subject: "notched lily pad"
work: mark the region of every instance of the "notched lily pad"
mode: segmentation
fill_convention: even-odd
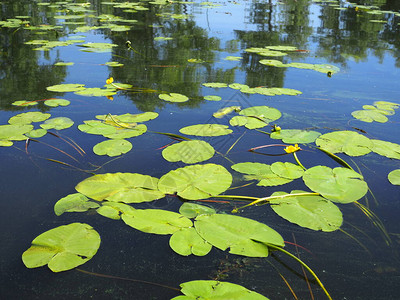
[[[45,123],[40,124],[40,127],[47,130],[49,129],[53,129],[60,130],[65,129],[71,127],[74,123],[70,118],[64,117],[57,117],[55,118],[49,119],[44,122]]]
[[[178,93],[172,93],[168,94],[160,94],[159,97],[161,99],[170,102],[185,102],[189,100],[190,99],[186,96]]]
[[[99,143],[94,146],[93,148],[93,152],[98,155],[107,155],[111,157],[117,156],[128,152],[132,149],[132,145],[129,141],[122,139],[111,139]]]
[[[183,141],[176,144],[171,145],[167,147],[162,151],[162,155],[167,161],[174,162],[181,161],[185,163],[190,164],[201,162],[209,159],[214,156],[215,151],[213,147],[208,143],[204,141],[198,140],[191,140],[187,141]]]
[[[180,230],[175,232],[171,237],[169,243],[170,247],[177,253],[183,256],[187,256],[193,254],[197,256],[204,256],[208,254],[212,249],[212,245],[205,241],[197,232],[194,227],[184,228]]]
[[[179,130],[182,134],[192,135],[199,136],[220,136],[229,134],[233,132],[227,125],[215,124],[196,124],[198,125],[193,125],[184,127]]]
[[[213,214],[217,212],[213,209],[213,208],[189,202],[184,202],[181,206],[179,210],[179,213],[189,218],[193,218],[203,214]]]
[[[41,122],[46,120],[52,116],[48,113],[36,112],[28,112],[24,113],[21,113],[14,116],[9,119],[8,122],[10,124],[22,124],[20,125],[26,124],[30,124],[33,122]]]
[[[317,145],[326,150],[332,153],[344,153],[350,156],[359,156],[367,154],[370,152],[373,145],[372,141],[368,138],[356,132],[352,131],[335,131],[319,136],[315,141]]]
[[[391,171],[388,175],[388,180],[389,180],[391,184],[396,185],[400,185],[400,169],[398,169]]]
[[[84,212],[92,208],[97,208],[101,206],[97,203],[90,201],[89,200],[86,196],[80,193],[74,193],[62,198],[55,203],[54,210],[55,214],[58,216],[62,215],[65,212]]]
[[[272,132],[270,135],[271,138],[276,139],[280,139],[285,143],[292,144],[309,143],[313,143],[321,134],[321,133],[314,131],[309,131],[297,129],[280,129],[282,130]]]

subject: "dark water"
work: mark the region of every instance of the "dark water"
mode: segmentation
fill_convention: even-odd
[[[140,280],[178,288],[180,283],[197,279],[221,279],[239,284],[273,299],[294,299],[280,274],[284,276],[299,299],[312,299],[300,266],[288,257],[275,253],[268,259],[239,257],[215,250],[205,257],[181,257],[168,247],[169,236],[151,235],[134,230],[123,223],[89,213],[66,213],[58,217],[53,212],[54,202],[75,191],[74,185],[91,175],[47,160],[51,158],[85,169],[101,166],[96,173],[126,172],[139,173],[158,177],[184,164],[166,162],[158,149],[171,141],[168,137],[151,133],[130,139],[134,149],[115,160],[93,154],[92,147],[105,138],[80,132],[76,126],[101,114],[117,114],[153,111],[160,113],[158,118],[146,123],[149,130],[176,133],[184,126],[201,123],[228,123],[229,118],[214,119],[212,113],[225,106],[238,105],[243,107],[266,105],[279,109],[284,116],[277,121],[282,128],[313,128],[321,132],[362,129],[370,137],[400,144],[400,115],[398,111],[385,123],[364,123],[353,118],[350,113],[378,100],[399,102],[400,56],[399,1],[356,1],[361,5],[373,5],[386,12],[375,15],[370,13],[374,8],[356,10],[355,5],[344,1],[315,3],[306,0],[256,1],[175,2],[164,5],[140,2],[145,9],[134,13],[116,9],[109,3],[94,0],[61,2],[47,1],[0,1],[1,21],[27,15],[31,27],[45,24],[61,26],[52,30],[29,30],[28,26],[0,27],[0,122],[5,125],[10,117],[22,112],[35,111],[49,112],[54,117],[63,116],[71,118],[75,125],[58,133],[75,141],[87,152],[83,158],[62,140],[50,135],[40,138],[41,143],[30,142],[29,155],[25,153],[25,141],[15,142],[13,147],[1,147],[0,254],[1,281],[0,295],[3,299],[169,299],[180,294],[174,290],[135,280]],[[307,248],[312,254],[299,248],[300,256],[319,276],[334,299],[399,299],[399,293],[400,189],[387,181],[387,174],[400,166],[399,161],[369,154],[354,158],[341,155],[347,161],[358,165],[376,198],[363,199],[382,222],[392,242],[388,246],[378,228],[354,205],[339,205],[344,215],[343,230],[357,239],[359,243],[340,231],[325,233],[308,230],[281,219],[267,206],[247,208],[240,215],[258,220],[276,229],[287,240]],[[54,274],[47,267],[26,269],[20,257],[37,235],[52,228],[73,222],[88,223],[100,233],[102,241],[98,253],[79,269],[112,277],[89,274],[75,270]],[[289,55],[287,61],[336,65],[341,71],[331,76],[311,70],[269,67],[259,64],[263,57],[243,51],[250,47],[263,47],[269,45],[288,45],[303,50]],[[119,92],[112,99],[48,92],[46,86],[64,83],[81,83],[89,87],[102,87],[111,75],[115,81],[158,91],[154,93]],[[277,142],[256,131],[248,131],[230,153],[229,158],[235,162],[275,162],[277,158],[247,152],[250,147]],[[81,39],[87,42],[109,42],[118,45],[110,53],[90,53],[81,51],[77,44],[44,51],[31,50],[36,47],[23,43],[35,39],[62,40]],[[303,91],[299,96],[268,96],[244,94],[230,88],[214,89],[201,86],[206,82],[242,83],[250,86],[285,87]],[[107,14],[137,20],[128,31],[111,31],[107,27],[78,33],[76,24],[65,24],[55,15],[85,14],[85,19],[67,20],[84,22],[87,26],[101,26]],[[302,182],[298,180],[283,186],[263,188],[255,186],[234,190],[234,194],[263,197],[279,190],[305,189]],[[48,108],[41,100],[37,106],[26,108],[10,105],[17,100],[34,101],[54,97],[67,99],[72,102],[68,107]],[[319,152],[310,149],[299,154],[304,165],[311,166],[320,164],[334,167],[338,165]],[[206,139],[223,154],[245,130],[235,127],[232,135]],[[135,208],[159,208],[177,211],[182,202],[172,196]],[[189,102],[174,104],[158,99],[160,91],[180,93],[190,97]],[[326,298],[308,274],[315,300]],[[230,162],[216,155],[209,162],[221,164],[230,170]],[[219,212],[230,212],[233,206],[229,204],[212,204]],[[216,102],[203,100],[205,95],[219,95],[223,100]],[[112,68],[104,65],[107,61],[118,61],[125,66]],[[76,162],[47,144],[74,155]],[[73,66],[54,66],[57,61],[74,62]],[[240,61],[225,61],[226,56],[240,56]],[[170,14],[185,14],[185,19],[173,19]],[[158,36],[174,38],[167,41],[155,41]],[[129,50],[124,43],[129,40],[136,51]],[[288,243],[287,250],[296,254],[296,248]],[[188,62],[192,58],[204,60],[199,64]],[[73,7],[78,11],[71,11],[71,3],[87,4]],[[375,23],[370,20],[382,20],[386,23]],[[235,184],[243,184],[237,176]]]

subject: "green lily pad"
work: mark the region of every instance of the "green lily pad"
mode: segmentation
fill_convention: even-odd
[[[32,138],[38,138],[42,137],[47,134],[47,130],[40,128],[41,129],[31,130],[29,133],[25,134],[27,137]]]
[[[147,131],[147,126],[143,124],[139,124],[133,128],[125,129],[116,129],[118,130],[114,133],[107,134],[103,134],[104,137],[112,139],[125,139],[139,136],[143,134]]]
[[[358,173],[350,169],[339,167],[332,169],[326,166],[316,166],[306,170],[303,176],[304,183],[313,191],[321,194],[325,198],[337,203],[350,203],[358,200],[364,196],[368,191],[368,187],[362,176]]]
[[[9,147],[13,145],[13,142],[12,141],[4,140],[0,140],[0,147]]]
[[[185,199],[192,200],[196,200],[213,196],[215,196],[227,190],[230,186],[232,182],[232,175],[222,166],[214,164],[206,164],[204,165],[193,165],[180,168],[171,171],[161,177],[158,183],[158,187],[160,191],[166,194],[172,194],[177,193],[177,195]]]
[[[33,122],[41,122],[47,120],[52,115],[48,113],[36,112],[27,112],[25,113],[21,113],[14,116],[9,119],[8,123],[11,124],[22,124],[20,125],[26,124],[30,124]]]
[[[103,174],[95,175],[84,180],[77,185],[75,189],[88,197],[98,201],[108,200],[108,201],[128,203],[139,203],[152,201],[164,197],[164,193],[163,193],[157,189],[158,179],[150,176],[134,173],[107,173]]]
[[[236,83],[232,83],[234,84],[229,84],[228,87],[233,89],[240,90],[244,88],[249,88],[249,86],[244,84]]]
[[[213,113],[213,117],[217,118],[221,118],[230,113],[234,111],[238,112],[242,109],[241,108],[240,106],[228,106],[230,107],[225,107],[221,109],[220,108],[217,112]]]
[[[171,299],[172,300],[194,300],[199,299],[220,300],[224,299],[235,300],[267,300],[269,299],[258,293],[249,290],[239,285],[227,282],[223,282],[210,280],[196,280],[194,281],[187,282],[180,284],[181,292],[186,296],[178,296]]]
[[[373,145],[372,141],[368,138],[356,132],[350,131],[335,131],[319,136],[315,141],[317,145],[326,150],[332,153],[344,153],[350,156],[359,156],[367,154],[370,152]]]
[[[41,234],[32,241],[32,246],[22,254],[22,258],[24,265],[28,268],[34,268],[43,266],[47,264],[50,269],[54,272],[59,272],[69,270],[83,264],[92,258],[96,253],[100,245],[100,236],[92,227],[86,224],[78,223],[72,223],[72,224],[60,226],[45,232]]]
[[[280,139],[285,143],[292,144],[309,143],[313,143],[321,134],[321,133],[314,131],[309,131],[297,129],[280,129],[282,130],[272,132],[270,135],[271,138],[276,139]]]
[[[116,88],[114,87],[110,88],[103,88],[105,89],[99,88],[88,88],[74,92],[75,94],[83,96],[93,96],[97,97],[106,96],[111,96],[117,94]]]
[[[105,65],[112,67],[122,67],[124,64],[117,62],[113,61],[111,62],[106,62]]]
[[[373,103],[375,107],[381,110],[386,110],[391,111],[391,110],[399,108],[400,104],[386,101],[376,101]]]
[[[212,208],[206,206],[188,202],[184,202],[181,206],[179,210],[179,213],[189,218],[194,218],[198,216],[198,215],[207,214],[213,214],[217,212]]]
[[[158,209],[137,209],[127,213],[122,214],[122,220],[128,225],[138,230],[148,233],[160,234],[161,235],[172,234],[179,230],[183,228],[188,228],[194,226],[191,220],[180,214],[174,212]]]
[[[400,159],[400,145],[398,144],[380,140],[372,139],[371,138],[372,144],[371,150],[376,153],[383,156],[390,158],[396,159]]]
[[[107,155],[111,157],[117,156],[128,152],[132,149],[132,145],[129,141],[122,139],[111,139],[99,143],[94,146],[93,148],[93,152],[98,155]]]
[[[45,101],[44,100],[44,104],[51,107],[66,106],[68,106],[70,103],[70,101],[65,99],[50,99]]]
[[[69,66],[74,65],[74,62],[58,62],[53,65],[57,66]]]
[[[14,101],[12,104],[12,105],[17,106],[33,106],[39,104],[35,101],[31,101],[19,100],[18,101]]]
[[[12,124],[8,125],[0,125],[0,140],[5,140],[9,141],[14,140],[26,140],[27,138],[24,134],[28,133],[29,132],[33,129],[33,125],[23,124]]]
[[[73,92],[80,91],[85,89],[84,84],[58,84],[60,85],[56,85],[50,86],[46,88],[48,91],[61,92]]]
[[[101,206],[97,203],[90,201],[89,200],[86,196],[80,193],[74,193],[62,198],[55,203],[54,210],[55,214],[58,216],[62,215],[65,212],[84,212],[92,208],[97,208]]]
[[[45,123],[40,124],[40,127],[47,130],[49,129],[53,129],[60,130],[65,129],[71,127],[74,123],[72,120],[66,117],[57,117],[55,118],[49,119],[44,122]]]
[[[388,180],[389,180],[391,184],[396,185],[400,185],[400,169],[398,169],[391,171],[388,175]]]
[[[343,222],[343,217],[341,212],[337,206],[330,201],[319,196],[308,195],[306,196],[294,196],[277,199],[273,199],[269,201],[272,209],[280,216],[285,219],[302,227],[303,227],[318,231],[319,230],[329,232],[339,229]],[[270,196],[288,195],[286,192],[275,192]],[[290,194],[305,193],[305,191],[295,190]]]
[[[208,95],[203,97],[205,98],[203,99],[210,101],[219,101],[223,98],[222,97],[214,95]]]
[[[102,53],[107,52],[111,52],[112,50],[112,48],[116,47],[119,45],[108,43],[103,43],[97,42],[99,43],[88,43],[79,45],[80,47],[84,47],[85,48],[80,50],[82,51],[89,52]]]
[[[128,113],[121,115],[109,115],[97,115],[96,117],[97,119],[110,122],[110,124],[127,123],[136,123],[143,122],[155,119],[159,116],[159,114],[155,112],[147,112],[143,113],[137,114],[132,114]]]
[[[213,147],[208,143],[204,141],[198,140],[191,140],[187,141],[183,141],[179,143],[171,145],[167,147],[162,151],[162,155],[167,161],[174,162],[181,161],[188,164],[192,164],[204,161],[209,159],[214,156],[215,151]]]
[[[282,67],[286,66],[285,65],[282,61],[270,59],[263,59],[259,61],[259,63],[269,66]]]
[[[215,82],[213,83],[203,83],[202,85],[207,87],[214,88],[224,88],[228,86],[228,84],[224,83]]]
[[[259,119],[255,117],[237,116],[235,116],[230,119],[229,124],[233,126],[244,126],[249,129],[253,129],[262,128],[268,125],[268,123]]]
[[[254,107],[249,107],[240,111],[239,114],[243,116],[251,117],[255,117],[259,120],[263,121],[267,124],[276,120],[280,118],[282,115],[280,111],[274,108],[267,106],[252,106]]]
[[[224,251],[229,248],[229,253],[253,257],[267,257],[269,253],[268,244],[284,247],[284,241],[280,234],[271,228],[264,224],[251,219],[233,215],[219,214],[213,214],[211,215],[202,215],[197,217],[195,221],[195,228],[200,236],[212,245],[221,250]]]
[[[271,165],[271,171],[281,177],[289,179],[296,179],[302,177],[304,170],[298,165],[288,162],[276,162],[272,164]]]
[[[204,256],[208,254],[212,249],[212,245],[205,241],[197,232],[193,227],[188,228],[183,228],[180,230],[175,232],[171,237],[169,243],[170,247],[177,253],[183,256],[187,256],[193,254],[197,256]]]
[[[78,125],[78,129],[83,132],[89,133],[90,134],[103,135],[107,135],[114,134],[117,132],[117,128],[114,126],[107,124],[104,123],[100,121],[94,120],[90,120],[88,121],[84,121],[84,124],[82,124]]]
[[[196,124],[198,125],[193,125],[184,127],[179,130],[180,133],[189,135],[200,136],[219,136],[226,135],[232,133],[232,131],[227,125],[215,124]]]
[[[108,218],[117,220],[120,219],[122,214],[124,213],[128,213],[134,210],[135,210],[132,206],[122,203],[113,202],[109,201],[104,201],[106,202],[102,202],[102,206],[97,209],[96,211],[101,215]]]
[[[172,93],[168,94],[160,94],[159,97],[161,99],[170,102],[185,102],[189,100],[190,99],[186,96],[178,93]]]
[[[374,110],[368,109],[364,110],[360,110],[354,111],[351,113],[353,117],[361,121],[367,122],[370,123],[374,121],[381,123],[384,123],[388,121],[388,118],[382,113],[378,110],[376,109]]]
[[[224,60],[233,61],[241,61],[242,59],[242,57],[238,56],[228,56],[224,58]]]

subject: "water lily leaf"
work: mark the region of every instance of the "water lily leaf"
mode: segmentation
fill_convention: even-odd
[[[228,56],[224,58],[224,60],[233,61],[241,61],[242,59],[242,57],[238,56]]]
[[[80,47],[84,47],[85,48],[80,50],[82,51],[89,52],[102,53],[107,52],[111,52],[113,47],[117,47],[119,45],[108,43],[103,43],[97,42],[99,43],[88,43],[79,45]]]
[[[368,138],[356,132],[350,131],[337,131],[321,135],[315,141],[317,145],[326,150],[332,153],[344,153],[350,156],[359,156],[367,154],[370,152],[373,145],[372,141]]]
[[[75,94],[83,96],[94,96],[98,97],[105,96],[111,96],[117,94],[116,88],[114,87],[110,88],[103,88],[105,89],[99,88],[86,88],[86,89],[74,92]]]
[[[228,86],[226,83],[223,83],[215,82],[213,83],[203,83],[202,85],[207,87],[214,88],[224,88]]]
[[[186,96],[178,93],[172,93],[168,94],[160,94],[159,97],[160,99],[171,102],[185,102],[189,100],[190,99]]]
[[[172,194],[176,193],[182,198],[190,200],[196,200],[213,196],[215,196],[227,190],[230,186],[232,182],[232,176],[223,166],[214,164],[207,164],[203,165],[193,165],[180,168],[171,171],[161,177],[158,183],[158,187],[161,192],[168,194]]]
[[[304,170],[298,165],[288,162],[276,162],[271,165],[271,170],[276,174],[281,177],[289,179],[296,179],[302,177]]]
[[[111,219],[118,220],[122,217],[120,217],[120,212],[119,210],[114,208],[115,207],[107,206],[101,206],[96,210],[98,214],[102,215],[103,216]]]
[[[23,262],[27,268],[34,268],[43,266],[47,264],[50,269],[54,272],[59,272],[69,270],[83,264],[92,258],[96,253],[100,245],[100,236],[92,227],[87,224],[77,223],[60,226],[45,232],[41,234],[32,241],[32,246],[22,254],[22,258]]]
[[[96,118],[100,120],[108,120],[113,119],[117,122],[122,123],[136,123],[143,122],[155,119],[159,116],[159,114],[155,112],[146,112],[144,113],[136,114],[132,114],[128,113],[121,115],[111,115],[97,115]]]
[[[192,164],[204,161],[209,159],[214,156],[215,151],[213,147],[208,143],[204,141],[198,140],[191,140],[187,141],[183,141],[179,143],[171,145],[167,147],[162,151],[162,155],[167,161],[174,162],[181,161],[188,164]]]
[[[9,119],[8,123],[11,124],[30,124],[33,122],[41,122],[47,120],[52,115],[48,113],[36,112],[27,112],[25,113],[21,113],[14,116]]]
[[[111,62],[106,62],[105,65],[112,67],[122,67],[124,64],[117,62],[113,61]]]
[[[64,117],[56,117],[58,118],[54,118],[46,120],[44,123],[40,124],[40,127],[47,130],[49,129],[53,129],[60,130],[65,129],[71,127],[74,123],[70,118]]]
[[[233,89],[240,90],[244,88],[249,88],[249,86],[244,84],[234,83],[233,84],[229,84],[229,87]]]
[[[114,133],[108,134],[103,134],[103,136],[112,139],[123,139],[130,138],[142,135],[143,134],[147,131],[147,126],[143,124],[139,124],[133,128],[125,129],[116,129],[118,130]]]
[[[376,153],[378,154],[389,158],[400,159],[400,145],[398,144],[380,140],[372,139],[371,138],[372,144],[371,150]]]
[[[274,211],[283,218],[302,227],[303,227],[318,231],[319,230],[329,232],[339,229],[343,222],[343,217],[341,212],[337,206],[330,201],[319,196],[308,195],[306,196],[296,196],[270,200],[269,203]],[[287,195],[285,192],[275,192],[270,196]],[[290,194],[305,193],[305,191],[295,190]]]
[[[122,220],[128,225],[136,229],[147,233],[151,233],[163,235],[168,234],[172,234],[179,230],[183,228],[188,228],[193,226],[192,221],[181,214],[169,211],[158,209],[137,209],[127,213],[122,214]]]
[[[229,122],[231,126],[244,126],[249,129],[253,129],[262,128],[268,125],[268,123],[255,117],[237,116],[235,116],[231,118]]]
[[[187,256],[193,254],[197,256],[204,256],[208,254],[212,249],[212,245],[205,241],[197,232],[193,227],[188,228],[184,228],[180,230],[175,232],[171,237],[169,241],[170,247],[177,253],[183,256]]]
[[[66,106],[68,106],[70,103],[70,101],[65,99],[50,99],[45,101],[44,100],[44,104],[51,107]]]
[[[321,194],[325,198],[334,202],[341,203],[350,203],[358,200],[364,196],[368,191],[368,187],[362,176],[358,173],[350,169],[339,167],[332,169],[326,166],[316,166],[306,170],[303,176],[304,183],[313,191]]]
[[[164,193],[163,193],[157,189],[158,179],[150,176],[136,173],[108,173],[104,174],[95,175],[84,180],[77,185],[75,189],[88,197],[98,201],[106,200],[115,202],[134,203],[149,202],[164,197]]]
[[[85,124],[82,124],[78,125],[78,129],[82,131],[90,134],[105,135],[113,134],[117,132],[117,128],[114,126],[107,124],[104,123],[100,121],[92,120],[88,120],[90,121],[84,121]]]
[[[206,214],[213,214],[217,212],[213,209],[213,208],[202,205],[197,204],[188,202],[184,202],[181,206],[179,210],[179,213],[189,218],[193,218],[199,215]]]
[[[54,207],[54,211],[57,216],[61,215],[65,212],[84,212],[92,208],[97,208],[101,206],[97,203],[90,201],[89,200],[86,196],[80,193],[74,193],[64,197],[57,201]]]
[[[218,214],[214,214],[210,215],[204,215],[198,216],[195,220],[195,228],[200,236],[212,245],[223,251],[230,248],[229,253],[253,257],[267,257],[269,253],[267,244],[272,244],[277,246],[284,247],[284,241],[280,234],[271,228],[264,224],[254,220],[234,215]]]
[[[293,144],[308,143],[312,143],[322,134],[320,133],[315,131],[311,131],[296,129],[280,129],[282,130],[272,132],[270,135],[271,138],[276,139],[281,139],[284,143]]]
[[[242,109],[241,108],[240,106],[228,106],[230,107],[225,107],[221,109],[220,108],[217,112],[213,113],[213,117],[217,118],[221,118],[230,113],[234,111],[238,112]]]
[[[14,140],[26,140],[27,136],[23,135],[29,132],[33,129],[33,125],[23,124],[11,124],[9,125],[0,125],[0,140],[5,140],[9,141]]]
[[[254,107],[249,107],[240,111],[239,114],[245,116],[251,117],[255,117],[259,120],[261,120],[268,124],[268,123],[276,120],[280,118],[282,115],[280,111],[274,108],[267,106],[252,106]]]
[[[210,101],[219,101],[223,98],[222,97],[214,95],[208,95],[203,97],[205,98],[203,99]]]
[[[0,140],[0,146],[3,147],[9,147],[13,145],[13,142],[12,141],[4,140]]]
[[[57,66],[69,66],[74,65],[74,62],[58,62],[53,65]]]
[[[18,101],[14,101],[12,104],[12,105],[17,106],[33,106],[39,104],[35,101],[31,101],[19,100]]]
[[[388,121],[388,118],[378,110],[377,109],[373,110],[369,109],[364,109],[366,110],[360,110],[354,111],[351,113],[353,117],[361,121],[367,122],[370,123],[374,121],[381,123],[384,123]]]
[[[196,125],[187,126],[185,127],[180,129],[179,132],[183,134],[199,136],[219,136],[226,135],[232,133],[232,131],[227,125],[215,124],[198,124]]]
[[[373,103],[375,107],[382,110],[386,110],[391,111],[391,110],[399,108],[400,104],[386,101],[376,101]]]
[[[172,300],[187,300],[204,299],[215,300],[219,299],[242,300],[267,300],[269,299],[258,293],[249,290],[239,285],[227,282],[223,282],[210,280],[197,280],[193,281],[187,282],[180,284],[181,288],[181,292],[187,296],[178,296],[171,299]]]
[[[271,166],[266,164],[249,162],[242,163],[238,163],[231,166],[231,168],[238,172],[242,173],[247,174],[244,178],[247,180],[255,180],[259,181],[258,186],[276,186],[285,184],[290,182],[293,180],[288,178],[282,177],[272,171]]]
[[[73,92],[80,91],[85,89],[84,84],[58,84],[60,85],[55,85],[47,87],[46,89],[50,91],[59,92]]]
[[[398,169],[391,171],[388,175],[388,180],[389,180],[391,184],[396,185],[400,185],[400,169]]]
[[[47,130],[40,128],[42,129],[31,130],[29,133],[25,134],[27,137],[32,138],[38,138],[42,137],[47,134]]]
[[[266,46],[265,48],[278,51],[283,51],[287,52],[296,51],[297,49],[298,48],[294,46],[280,45],[276,45],[274,46]]]
[[[270,59],[263,59],[259,61],[259,63],[269,66],[282,67],[286,66],[285,65],[282,61]]]
[[[107,155],[111,157],[117,156],[128,152],[132,149],[132,145],[129,141],[122,139],[111,139],[99,143],[94,146],[93,148],[93,152],[98,155]]]

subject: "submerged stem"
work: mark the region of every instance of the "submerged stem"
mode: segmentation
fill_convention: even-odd
[[[306,168],[302,165],[297,156],[296,152],[293,152],[293,155],[298,165],[302,168],[304,169],[302,170],[306,170]]]

